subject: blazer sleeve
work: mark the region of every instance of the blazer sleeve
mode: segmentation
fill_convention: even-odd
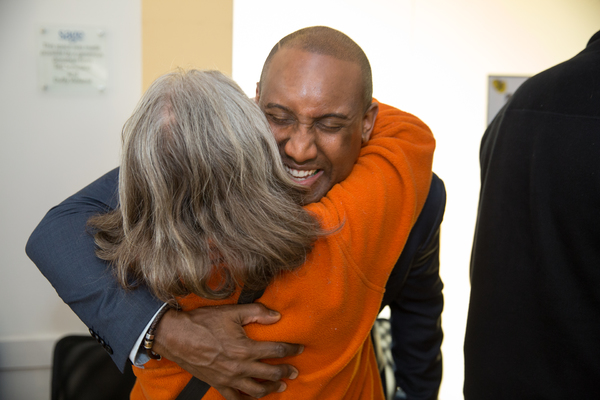
[[[162,306],[162,302],[155,298],[145,286],[126,291],[118,284],[109,265],[95,256],[95,242],[87,227],[87,221],[90,216],[114,209],[118,203],[118,167],[103,176],[50,210],[35,229],[26,244],[26,253],[52,285],[62,299],[90,329],[90,332],[107,351],[121,371],[125,368],[131,350],[140,334],[158,309]]]
[[[433,174],[430,190],[425,205],[410,234],[402,253],[391,274],[386,286],[382,307],[389,305],[391,314],[392,354],[395,366],[396,384],[402,388],[408,400],[437,400],[442,376],[441,346],[443,335],[441,324],[441,315],[443,308],[443,284],[439,275],[439,253],[440,227],[445,209],[446,195],[443,181]]]

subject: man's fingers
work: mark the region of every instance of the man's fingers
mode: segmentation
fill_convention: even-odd
[[[270,381],[258,382],[251,378],[247,378],[241,382],[240,391],[247,394],[253,398],[261,398],[269,394],[277,392],[282,392],[286,390],[287,386],[285,382],[279,381],[274,382]]]
[[[258,379],[263,380],[275,382],[279,381],[284,378],[289,379],[295,379],[299,374],[298,370],[291,365],[286,364],[276,365],[272,365],[261,362],[255,362],[252,367],[252,371],[251,376]]]
[[[244,399],[240,393],[236,390],[231,388],[226,387],[223,387],[215,389],[227,400],[240,400]]]
[[[271,324],[277,322],[281,317],[279,313],[273,312],[262,304],[252,304],[199,308],[189,312],[167,312],[158,325],[157,339],[154,344],[159,353],[177,363],[184,369],[212,386],[221,393],[226,400],[245,400],[264,397],[270,393],[284,390],[286,386],[282,379],[293,379],[298,376],[298,372],[292,365],[270,365],[259,361],[265,359],[274,359],[297,355],[303,350],[302,345],[272,342],[256,342],[247,337],[242,325],[252,323]]]
[[[282,317],[277,311],[271,310],[259,303],[251,303],[253,304],[238,305],[231,307],[231,311],[235,313],[234,318],[242,325],[246,325],[251,323],[268,324],[276,323]]]
[[[297,355],[302,353],[304,349],[304,346],[299,344],[294,344],[279,342],[258,342],[254,341],[252,344],[252,354],[254,359],[263,359],[280,358]]]

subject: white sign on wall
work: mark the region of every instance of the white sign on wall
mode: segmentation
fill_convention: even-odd
[[[106,89],[108,75],[106,61],[106,34],[104,29],[96,28],[52,27],[48,26],[40,29],[38,36],[38,81],[42,90],[50,92],[85,93],[101,93]]]
[[[526,81],[529,77],[521,76],[488,76],[488,106],[487,123],[490,124],[496,115],[522,83]]]

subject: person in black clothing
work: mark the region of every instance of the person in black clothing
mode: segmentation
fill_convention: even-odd
[[[574,57],[527,80],[516,92],[487,129],[481,143],[481,193],[471,261],[471,294],[465,342],[465,373],[464,394],[466,400],[523,399],[597,399],[600,393],[600,236],[600,31],[593,36],[584,50]]]

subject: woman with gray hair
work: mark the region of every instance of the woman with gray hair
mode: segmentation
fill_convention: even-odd
[[[125,288],[144,283],[163,301],[175,305],[178,297],[192,293],[207,299],[228,299],[240,285],[257,291],[264,289],[273,277],[283,271],[289,271],[301,265],[318,234],[318,223],[300,206],[303,187],[293,182],[285,171],[274,140],[264,116],[256,104],[249,99],[233,81],[217,71],[190,70],[170,73],[159,78],[148,89],[124,127],[122,159],[119,177],[119,207],[110,213],[92,218],[89,223],[96,229],[97,256],[114,264],[119,283]]]
[[[291,363],[300,373],[270,396],[281,399],[384,399],[370,333],[381,303],[387,278],[424,203],[430,181],[434,139],[426,125],[413,116],[381,104],[376,129],[361,150],[360,156],[348,178],[333,187],[320,201],[301,207],[302,189],[291,181],[283,167],[273,135],[262,112],[231,80],[216,72],[188,71],[164,75],[151,86],[124,127],[122,161],[119,184],[120,208],[92,219],[100,257],[114,264],[121,286],[148,285],[159,298],[186,311],[205,306],[236,303],[245,290],[264,291],[259,302],[283,315],[274,325],[249,324],[243,328],[253,340],[304,344],[304,352],[288,359],[263,360],[274,363]],[[130,398],[134,400],[174,400],[192,380],[192,376],[171,360],[155,358],[133,371],[138,376]],[[208,388],[202,400],[224,399],[216,389]],[[245,384],[259,386],[250,377]]]

